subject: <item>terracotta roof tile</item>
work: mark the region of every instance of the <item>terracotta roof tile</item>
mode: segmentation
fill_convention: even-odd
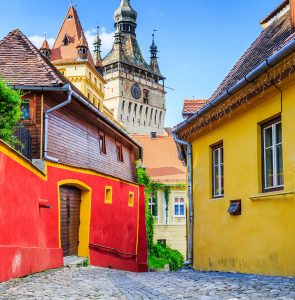
[[[197,99],[187,100],[188,99],[184,100],[184,104],[182,113],[183,117],[189,117],[194,114],[204,106],[208,101],[207,99]]]
[[[172,182],[186,182],[186,168],[182,164],[178,158],[178,154],[176,146],[172,136],[159,136],[155,139],[153,139],[149,136],[134,135],[133,138],[139,142],[143,146],[144,150],[144,164],[147,168],[148,173],[154,181],[163,182],[163,183]]]
[[[77,47],[82,40],[83,45],[88,47],[88,44],[84,34],[84,32],[77,13],[76,9],[72,6],[70,6],[63,23],[60,29],[59,33],[52,49],[51,58],[52,61],[59,60],[76,60],[78,56],[77,55]],[[88,50],[88,62],[94,67],[95,67],[91,53]],[[69,38],[70,42],[68,45],[64,45],[63,42],[65,35]]]
[[[7,81],[14,85],[47,86],[58,86],[64,84],[64,79],[60,74],[27,38],[21,31],[17,29],[8,34],[0,43],[0,75]]]
[[[255,41],[251,45],[238,61],[213,94],[209,100],[210,102],[217,97],[244,77],[250,72],[260,65],[262,62],[280,49],[291,34],[290,13],[288,10],[285,14],[276,20],[265,29],[261,33]]]

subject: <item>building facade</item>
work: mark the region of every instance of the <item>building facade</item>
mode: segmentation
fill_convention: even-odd
[[[186,220],[187,216],[186,211],[187,204],[186,181],[186,172],[185,168],[178,159],[174,140],[170,132],[165,130],[163,135],[147,136],[145,135],[133,137],[143,146],[145,152],[143,164],[147,169],[149,175],[154,183],[159,184],[159,188],[151,194],[148,200],[148,206],[155,220],[154,235],[154,242],[162,243],[180,251],[185,258],[187,256],[186,225]]]
[[[164,82],[165,78],[161,73],[159,68],[157,55],[158,51],[154,41],[154,35],[151,49],[151,60],[149,64],[145,61],[136,38],[137,14],[130,4],[130,0],[121,0],[120,6],[115,12],[114,16],[115,26],[115,39],[113,47],[109,54],[102,60],[104,77],[107,83],[105,91],[105,105],[113,112],[116,120],[123,123],[128,132],[132,134],[145,134],[149,135],[152,132],[163,133],[166,110],[166,103]]]
[[[147,248],[146,241],[144,188],[137,184],[136,177],[135,160],[142,159],[142,147],[119,126],[107,117],[55,68],[45,56],[39,52],[19,30],[14,30],[0,42],[0,74],[15,89],[24,91],[24,102],[22,106],[21,134],[17,136],[30,151],[24,153],[29,154],[26,158],[0,140],[0,208],[1,214],[0,229],[1,233],[0,242],[0,281],[6,280],[51,268],[63,267],[63,257],[74,255],[87,257],[92,265],[135,271],[147,271]]]
[[[178,141],[179,154],[184,162],[189,163],[189,147],[192,147],[192,167],[193,225],[190,234],[193,242],[192,263],[195,269],[211,271],[226,271],[272,275],[295,276],[295,237],[294,233],[295,219],[294,189],[295,185],[294,127],[295,105],[294,101],[295,87],[294,59],[295,55],[294,33],[295,23],[295,0],[286,1],[262,21],[263,31],[233,68],[209,100],[213,105],[208,104],[184,122],[175,127],[174,132]],[[188,149],[181,141],[188,142]]]
[[[90,100],[92,104],[105,114],[108,118],[113,119],[113,112],[106,108],[103,103],[105,96],[105,85],[106,83],[102,75],[102,69],[100,52],[101,41],[98,32],[95,42],[95,51],[94,60],[93,58],[78,15],[75,7],[71,5],[67,13],[54,44],[52,49],[50,48],[46,39],[46,37],[40,49],[41,53],[52,62],[55,67],[72,83],[82,92],[82,94]]]

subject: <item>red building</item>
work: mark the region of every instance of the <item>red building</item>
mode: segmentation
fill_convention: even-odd
[[[61,74],[32,44],[19,30],[15,30],[0,42],[0,75],[16,89],[24,91],[23,115],[22,126],[18,131],[25,147],[20,154],[0,140],[0,281],[6,280],[43,270],[63,266],[63,256],[74,255],[88,257],[92,265],[135,271],[147,271],[144,189],[136,183],[135,160],[142,157],[142,147],[117,125],[106,117]]]

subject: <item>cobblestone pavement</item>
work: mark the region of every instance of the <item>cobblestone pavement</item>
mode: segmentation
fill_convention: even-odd
[[[271,299],[282,300],[295,299],[295,279],[291,278],[268,277],[248,275],[197,272],[190,270],[185,270],[178,272],[152,273],[137,274],[93,267],[86,268],[67,268],[45,272],[14,280],[0,284],[0,299],[67,299],[71,300],[106,299],[196,299],[205,300],[226,299],[230,300],[239,299]]]

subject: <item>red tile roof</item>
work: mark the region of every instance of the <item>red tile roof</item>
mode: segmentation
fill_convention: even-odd
[[[49,44],[48,43],[47,39],[44,39],[44,40],[40,49],[42,49],[49,50],[50,48]]]
[[[14,85],[43,86],[56,86],[63,85],[68,82],[51,64],[39,51],[27,38],[20,30],[16,29],[8,34],[0,43],[0,75],[7,81]]]
[[[182,183],[186,183],[186,169],[183,165],[178,158],[178,154],[176,146],[172,136],[157,136],[157,138],[153,139],[149,136],[133,135],[133,138],[139,142],[143,146],[144,150],[144,164],[147,169],[148,173],[154,181],[165,183],[176,183],[174,182]]]
[[[57,61],[66,60],[64,61],[71,60],[77,60],[78,55],[77,54],[77,47],[82,41],[82,44],[88,47],[84,32],[77,13],[76,9],[71,5],[67,13],[64,21],[60,29],[59,33],[52,49],[51,58],[52,61],[59,60]],[[91,66],[95,67],[91,53],[88,50],[88,61]],[[63,44],[64,37],[67,35],[70,41],[68,45]]]
[[[197,99],[187,100],[188,99],[184,100],[184,104],[182,114],[184,118],[192,116],[194,114],[204,106],[208,101],[207,99]]]

